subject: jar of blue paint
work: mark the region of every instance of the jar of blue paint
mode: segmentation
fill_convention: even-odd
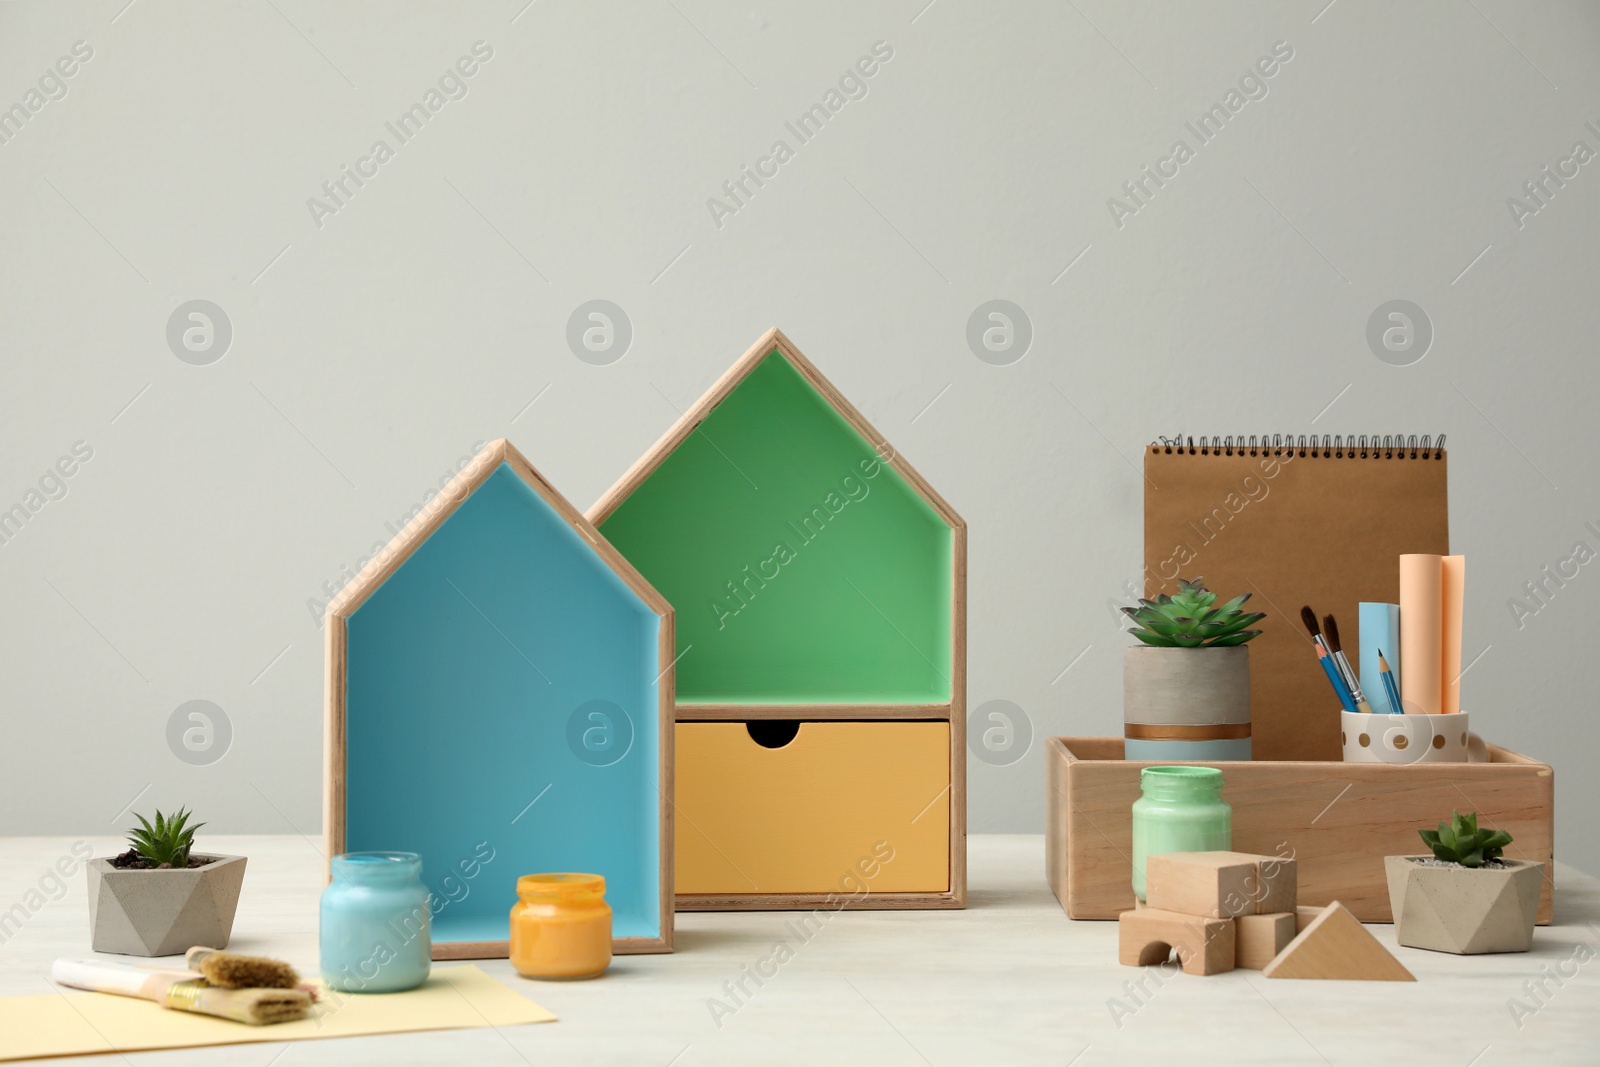
[[[403,852],[357,852],[335,856],[331,862],[332,880],[322,893],[320,904],[320,971],[329,988],[348,993],[379,993],[405,991],[421,985],[428,977],[431,965],[430,896],[421,880],[422,862],[419,854]]]

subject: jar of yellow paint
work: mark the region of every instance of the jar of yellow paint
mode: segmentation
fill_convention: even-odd
[[[601,975],[609,965],[612,954],[612,910],[604,898],[605,880],[599,875],[575,873],[550,873],[521,876],[517,882],[518,902],[511,910],[509,955],[513,967],[524,977],[555,980],[592,978]]]

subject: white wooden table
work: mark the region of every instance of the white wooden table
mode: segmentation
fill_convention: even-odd
[[[974,836],[970,843],[970,907],[962,912],[856,912],[837,915],[804,944],[786,926],[793,913],[680,914],[673,955],[619,958],[605,978],[585,983],[538,983],[518,979],[505,960],[480,962],[484,969],[559,1015],[558,1023],[525,1027],[138,1053],[68,1062],[296,1067],[315,1064],[630,1065],[688,1067],[705,1064],[989,1065],[1226,1064],[1483,1067],[1511,1064],[1600,1065],[1600,879],[1558,866],[1557,925],[1538,929],[1532,953],[1465,958],[1395,947],[1391,926],[1368,927],[1417,975],[1417,983],[1271,981],[1249,970],[1201,979],[1178,973],[1136,999],[1128,992],[1142,971],[1116,965],[1115,923],[1068,921],[1046,885],[1041,836]],[[250,857],[231,948],[283,957],[314,973],[321,859],[316,838],[264,836],[207,838],[206,848]],[[0,935],[0,995],[49,992],[45,974],[56,956],[89,956],[85,880],[80,871],[67,891]],[[73,838],[0,839],[0,911],[25,898]],[[788,940],[795,955],[728,1016],[713,1019],[712,998],[734,1005],[724,986],[769,956],[778,940]],[[95,855],[109,854],[116,840],[95,838]],[[1535,999],[1523,983],[1543,979],[1545,994]],[[1514,1020],[1513,1001],[1533,1010]]]

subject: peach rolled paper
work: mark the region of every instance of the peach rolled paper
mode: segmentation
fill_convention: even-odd
[[[1455,713],[1460,711],[1460,678],[1462,671],[1462,645],[1464,610],[1465,557],[1460,555],[1442,557],[1441,580],[1442,629],[1441,634],[1441,712]]]
[[[1401,694],[1404,711],[1411,714],[1439,714],[1442,706],[1443,660],[1443,557],[1436,554],[1402,554],[1399,558],[1401,645]]]

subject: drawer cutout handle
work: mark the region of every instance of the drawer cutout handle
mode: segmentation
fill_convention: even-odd
[[[753,741],[764,748],[779,749],[784,747],[794,740],[798,733],[801,723],[797,720],[759,720],[745,722],[747,732]]]

